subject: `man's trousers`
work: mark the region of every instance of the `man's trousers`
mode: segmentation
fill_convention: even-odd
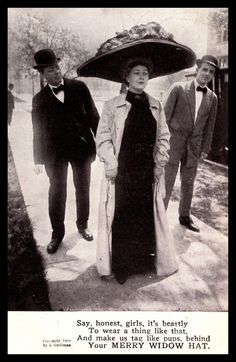
[[[50,181],[49,194],[49,213],[52,229],[52,238],[56,238],[59,240],[63,239],[65,232],[65,224],[64,224],[66,204],[67,190],[67,185],[68,161],[60,160],[51,165],[46,163],[45,168]],[[82,229],[86,228],[89,216],[89,206],[90,204],[89,195],[91,172],[91,163],[89,162],[83,163],[75,161],[69,161],[72,167],[73,177],[73,181],[75,189],[77,217],[76,224],[78,229]]]
[[[185,163],[181,161],[180,166],[180,179],[181,183],[180,190],[179,213],[180,216],[190,216],[192,199],[194,187],[194,182],[196,177],[197,169],[197,163],[192,167],[186,167]],[[179,166],[179,164],[174,164],[168,162],[165,168],[165,179],[166,195],[164,201],[165,208],[167,209],[169,201],[174,185]]]

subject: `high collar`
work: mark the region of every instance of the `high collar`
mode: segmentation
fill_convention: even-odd
[[[123,106],[129,104],[130,104],[126,99],[126,94],[122,94],[124,93],[120,94],[117,98],[117,102],[116,100],[117,103],[116,103],[119,108],[119,106]],[[152,107],[159,108],[159,102],[154,98],[147,93],[145,91],[144,93],[146,96],[149,102],[151,108]]]
[[[194,81],[195,89],[196,90],[198,86],[202,88],[207,88],[207,85],[203,86],[201,86],[197,81],[195,77]]]
[[[144,92],[140,93],[140,94],[132,92],[133,91],[128,90],[126,96],[126,100],[132,104],[135,103],[140,103],[140,102],[142,103],[146,101],[148,101],[147,97]]]

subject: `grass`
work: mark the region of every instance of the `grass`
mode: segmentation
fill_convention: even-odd
[[[228,234],[228,168],[205,162],[199,162],[197,175],[194,186],[194,190],[191,213],[199,219],[227,236]],[[179,200],[179,181],[177,178],[172,194],[171,198],[174,202]]]
[[[15,167],[15,164],[9,144],[8,147],[8,311],[47,311],[51,310],[48,294],[48,287],[44,269],[42,256],[38,250],[33,234],[33,230],[26,208]]]

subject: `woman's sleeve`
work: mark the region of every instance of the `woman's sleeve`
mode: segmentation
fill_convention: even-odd
[[[112,133],[114,124],[113,122],[112,105],[110,101],[106,101],[104,105],[101,117],[98,125],[96,137],[96,145],[97,153],[101,161],[105,163],[106,170],[114,169],[118,167],[118,162],[115,154],[115,150],[112,138]]]
[[[157,136],[156,142],[154,150],[154,162],[155,164],[154,169],[154,173],[156,177],[160,177],[163,174],[164,168],[169,158],[169,154],[168,154],[170,147],[170,134],[166,121],[166,117],[163,109],[162,108],[160,109],[158,125]]]

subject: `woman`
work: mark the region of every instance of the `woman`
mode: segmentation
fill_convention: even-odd
[[[152,70],[152,62],[139,57],[127,60],[121,69],[122,77],[128,86],[128,92],[105,102],[103,112],[98,126],[96,140],[97,152],[100,159],[104,164],[105,176],[102,182],[99,215],[97,250],[97,267],[100,274],[109,276],[113,271],[118,282],[122,284],[126,281],[129,275],[147,271],[158,264],[157,258],[162,254],[168,264],[159,274],[170,274],[177,270],[173,248],[168,240],[160,254],[158,250],[157,240],[158,228],[162,233],[162,239],[169,236],[166,220],[162,221],[165,216],[162,197],[160,195],[161,178],[165,164],[168,160],[169,140],[169,133],[164,114],[159,102],[144,92],[147,83]]]

